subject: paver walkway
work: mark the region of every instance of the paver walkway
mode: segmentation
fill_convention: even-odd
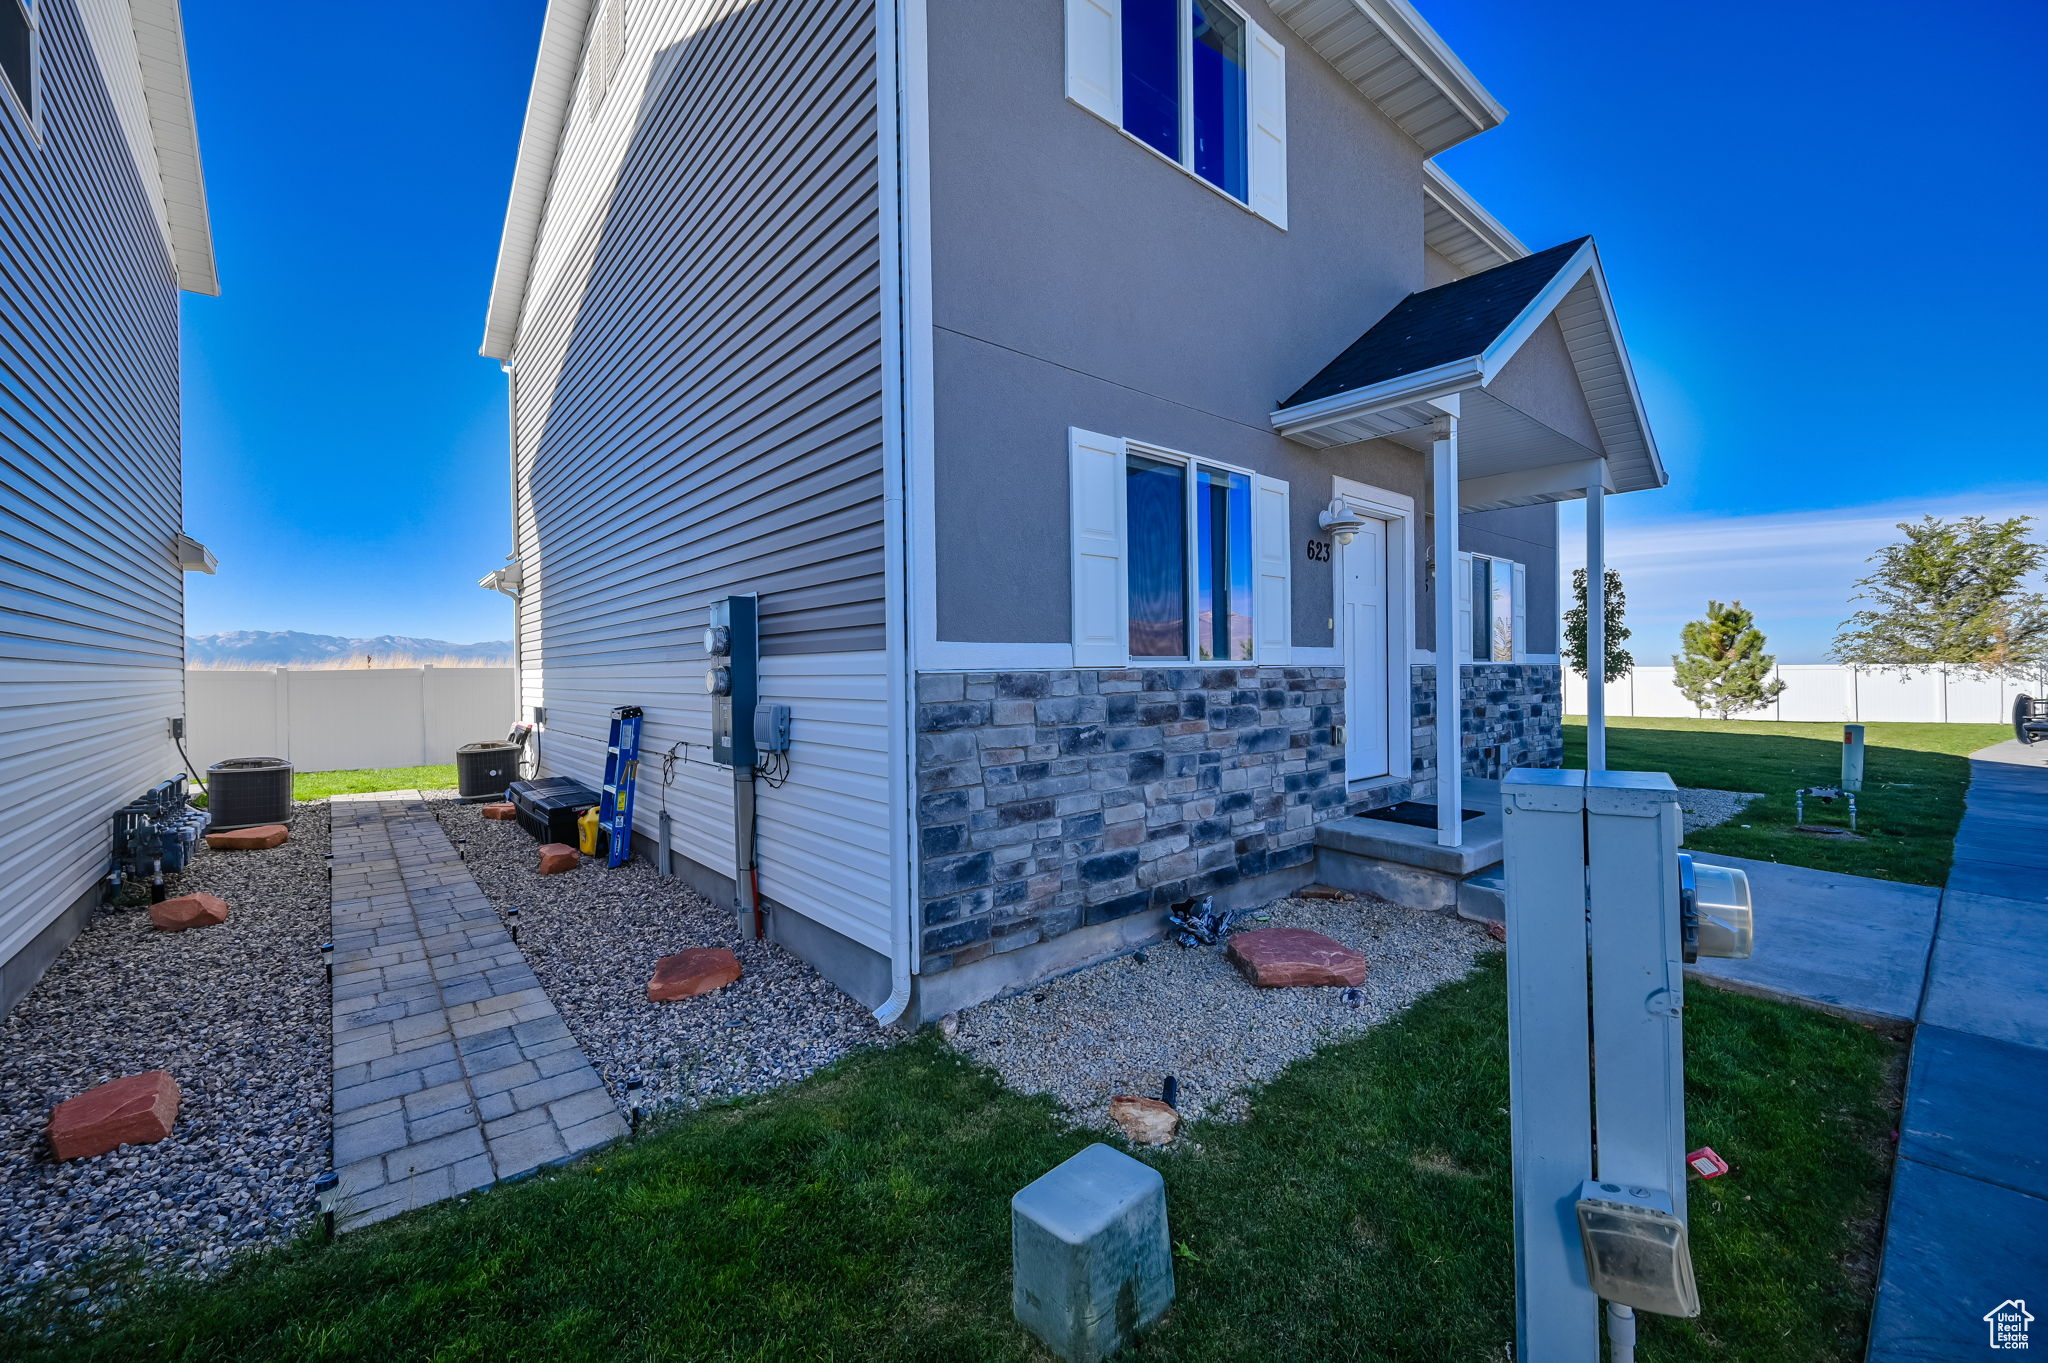
[[[344,1197],[337,1226],[350,1229],[576,1156],[624,1135],[628,1126],[522,955],[417,791],[404,791],[332,797],[333,1052],[333,1158]]]
[[[1985,1314],[2014,1298],[2032,1304],[2041,1347],[2048,1347],[2048,745],[2026,747],[2010,741],[1974,755],[1968,801],[1940,914],[1914,1038],[1877,1302],[1872,1324],[1868,1363],[1901,1363],[1983,1357],[1990,1351]]]

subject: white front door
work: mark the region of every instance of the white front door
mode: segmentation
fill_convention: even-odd
[[[1368,517],[1349,545],[1339,545],[1343,658],[1346,670],[1346,777],[1353,782],[1392,774],[1389,746],[1388,575],[1389,523]]]

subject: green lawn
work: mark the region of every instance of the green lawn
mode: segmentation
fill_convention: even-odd
[[[0,1335],[0,1356],[19,1359],[326,1360],[1042,1360],[1010,1321],[1007,1201],[1014,1190],[1096,1137],[1061,1129],[1047,1103],[1014,1095],[927,1034],[890,1050],[864,1054],[780,1095],[680,1118],[583,1165],[344,1238],[257,1258],[214,1285],[141,1295],[89,1336]],[[1473,977],[1436,992],[1398,1022],[1298,1063],[1260,1094],[1247,1123],[1199,1125],[1173,1150],[1141,1153],[1166,1176],[1180,1295],[1171,1314],[1131,1355],[1140,1360],[1499,1360],[1514,1331],[1503,970],[1496,954]],[[1895,1042],[1835,1018],[1705,989],[1688,1001],[1692,1138],[1731,1159],[1732,1174],[1691,1189],[1695,1256],[1706,1312],[1697,1322],[1644,1318],[1642,1359],[1804,1363],[1861,1359],[1876,1222],[1887,1173]]]
[[[295,773],[293,799],[302,801],[320,799],[339,794],[351,794],[410,789],[416,790],[453,789],[457,786],[457,771],[453,764],[426,766]]]
[[[1998,725],[1867,723],[1865,785],[1858,798],[1861,841],[1838,840],[1795,832],[1794,790],[1840,782],[1841,724],[1668,718],[1611,718],[1608,722],[1608,764],[1612,769],[1666,771],[1682,786],[1761,792],[1766,796],[1729,824],[1687,835],[1688,848],[1929,886],[1945,884],[1969,775],[1967,755],[2010,736],[2010,729]],[[1583,717],[1566,719],[1566,766],[1578,768],[1585,765],[1585,723]],[[1807,802],[1807,824],[1846,826],[1846,808]]]

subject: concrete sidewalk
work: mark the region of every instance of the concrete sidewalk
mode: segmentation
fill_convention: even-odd
[[[2033,1304],[2048,1348],[2048,745],[2028,747],[2009,741],[1973,755],[1971,784],[1948,887],[1943,894],[1912,1051],[1879,1288],[1867,1358],[1870,1363],[1913,1363],[1979,1357],[1987,1351],[1986,1313],[2014,1298]]]
[[[1701,862],[1738,868],[1748,873],[1756,917],[1755,955],[1746,960],[1704,959],[1687,968],[1688,977],[1710,984],[1812,1006],[1861,1020],[1910,1022],[1917,1016],[1942,890],[1711,853],[1695,853]]]

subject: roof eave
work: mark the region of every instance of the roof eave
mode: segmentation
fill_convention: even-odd
[[[1528,257],[1530,250],[1433,161],[1425,161],[1423,187],[1426,198],[1437,205],[1453,222],[1460,239],[1471,246],[1489,254],[1498,264]],[[1439,250],[1448,257],[1462,253]]]
[[[516,343],[532,266],[562,138],[575,95],[578,67],[592,0],[550,0],[544,21],[534,75],[514,170],[511,192],[494,275],[481,354],[509,361]]]
[[[179,0],[129,0],[147,114],[156,157],[176,284],[183,291],[217,297],[219,288]]]
[[[1507,113],[1406,0],[1270,0],[1275,13],[1431,156],[1501,124]],[[1418,82],[1427,88],[1423,99],[1412,98]]]

